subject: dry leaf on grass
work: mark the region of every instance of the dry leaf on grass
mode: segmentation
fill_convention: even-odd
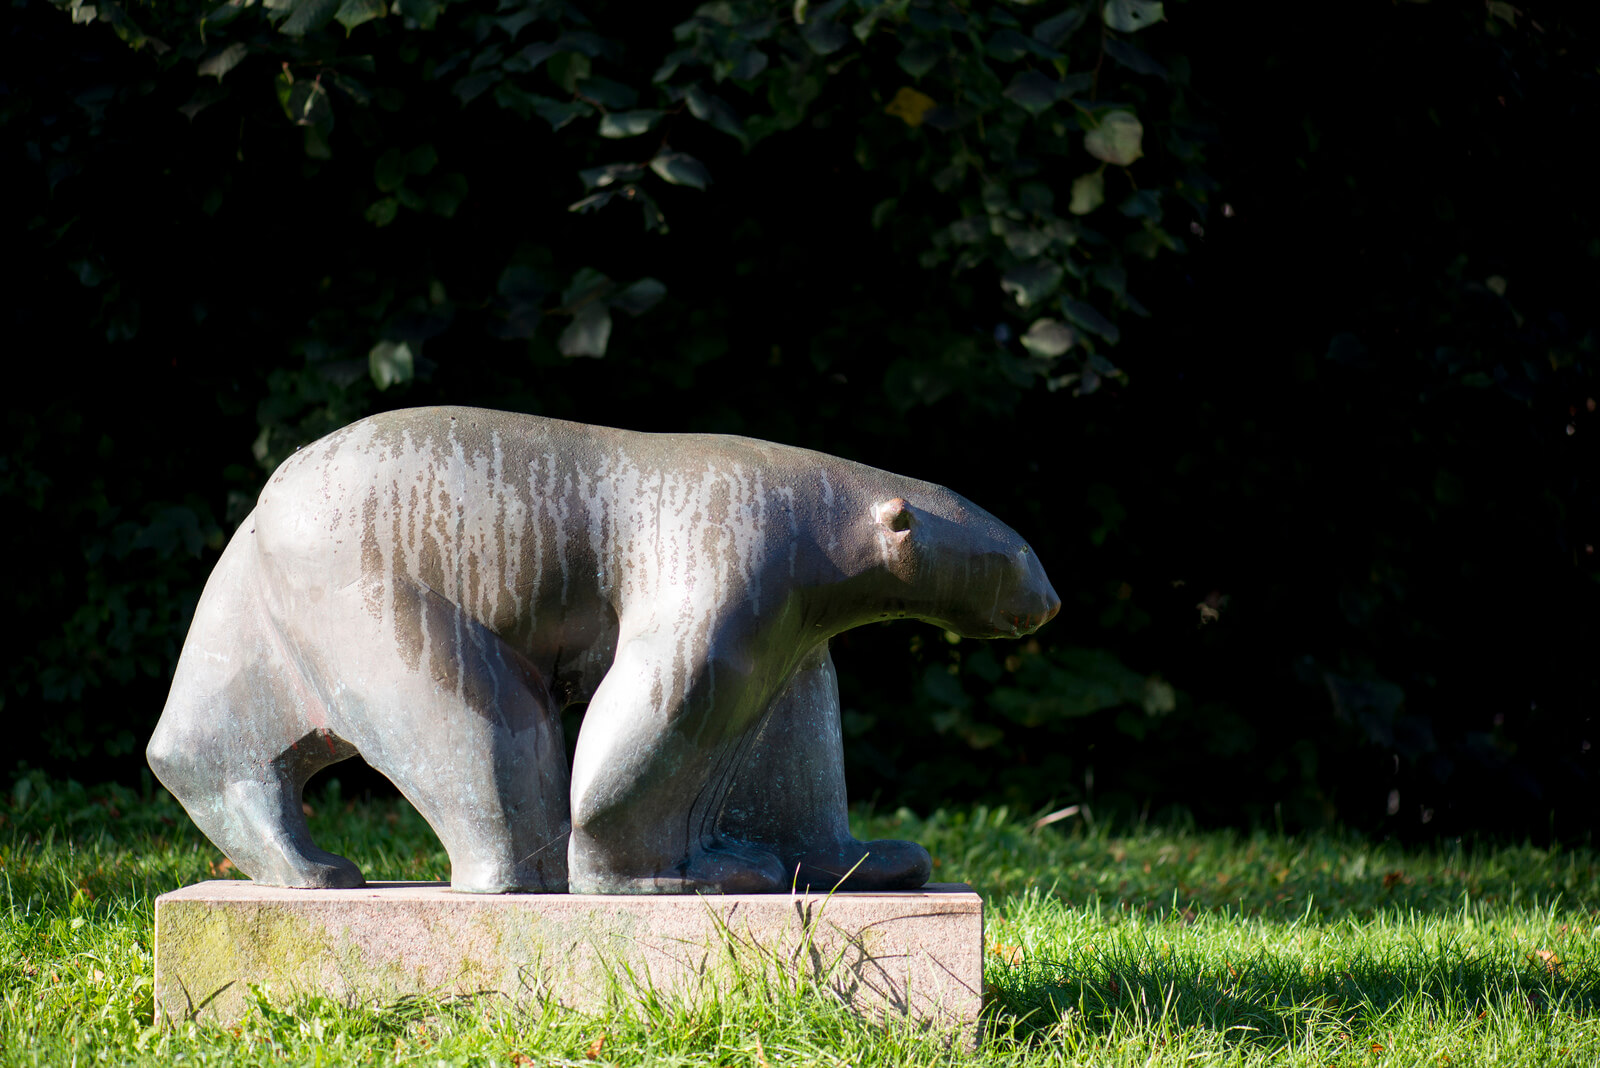
[[[1562,960],[1553,950],[1542,949],[1529,954],[1527,959],[1531,962],[1541,964],[1549,974],[1556,975],[1560,973]]]
[[[1023,952],[1020,946],[997,943],[991,947],[991,951],[998,957],[1007,963],[1016,966],[1022,962]]]

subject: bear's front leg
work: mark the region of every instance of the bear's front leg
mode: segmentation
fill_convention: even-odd
[[[569,886],[572,893],[752,893],[788,889],[788,879],[778,856],[763,848],[720,835],[716,821],[736,770],[746,759],[769,695],[738,657],[710,653],[688,655],[669,632],[653,631],[620,643],[616,659],[590,702],[580,734],[571,777],[572,831],[569,847]]]
[[[816,891],[849,890],[911,890],[925,884],[931,872],[931,857],[919,843],[897,840],[859,841],[849,831],[837,673],[825,643],[804,659],[786,687],[778,694],[726,800],[720,826],[725,835],[772,849],[784,862],[791,884]]]

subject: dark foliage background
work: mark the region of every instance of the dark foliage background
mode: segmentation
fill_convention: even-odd
[[[1586,835],[1594,829],[1600,519],[1594,306],[1600,243],[1587,143],[1600,126],[1595,23],[1574,5],[1411,3],[1362,7],[1168,5],[1155,22],[1150,5],[714,4],[699,9],[614,3],[279,2],[266,6],[15,1],[0,36],[4,331],[11,370],[0,481],[12,629],[2,697],[15,759],[88,778],[134,777],[204,576],[272,466],[295,447],[372,410],[437,402],[478,404],[640,429],[739,432],[819,449],[950,485],[1012,523],[1040,552],[1067,607],[1034,641],[959,644],[914,624],[863,629],[838,641],[852,792],[886,806],[987,798],[1035,808],[1087,801],[1097,814],[1184,811],[1203,823],[1343,824],[1391,834]],[[1141,117],[1143,158],[1085,141],[1115,113]]]

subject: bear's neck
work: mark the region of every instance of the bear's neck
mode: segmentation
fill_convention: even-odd
[[[814,475],[795,488],[797,529],[802,533],[796,542],[795,593],[799,597],[802,628],[813,636],[829,638],[843,631],[881,620],[913,616],[915,607],[906,601],[904,587],[889,571],[873,515],[873,507],[882,500],[917,494],[923,483],[847,461],[821,457]]]

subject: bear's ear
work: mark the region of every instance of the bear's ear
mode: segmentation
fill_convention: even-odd
[[[913,526],[914,516],[911,508],[904,499],[896,497],[878,503],[873,506],[874,518],[879,525],[887,530],[896,532],[907,531]]]

